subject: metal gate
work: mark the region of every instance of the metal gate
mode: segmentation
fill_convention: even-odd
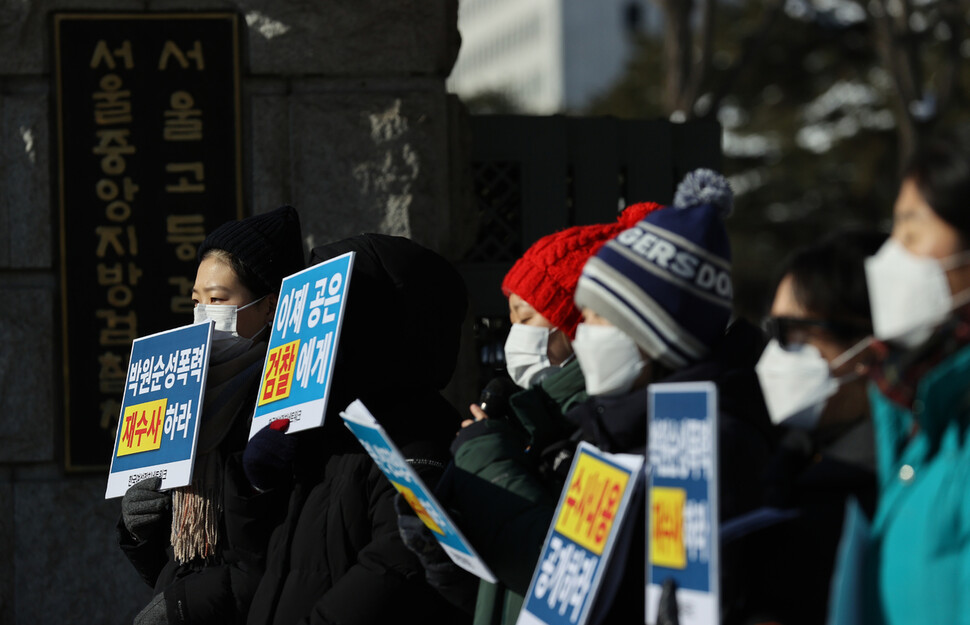
[[[502,348],[508,329],[508,306],[500,291],[501,280],[510,267],[533,242],[545,235],[578,224],[611,223],[625,206],[642,201],[670,203],[679,180],[690,170],[700,167],[721,169],[721,129],[717,123],[708,121],[677,124],[662,120],[623,120],[608,118],[533,117],[517,116],[472,116],[472,171],[479,223],[476,241],[459,266],[468,286],[474,318],[480,385],[504,367]]]

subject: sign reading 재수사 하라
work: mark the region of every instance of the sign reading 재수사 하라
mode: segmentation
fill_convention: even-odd
[[[124,495],[128,488],[141,480],[156,477],[162,478],[161,488],[166,489],[189,485],[191,481],[207,375],[213,322],[182,327],[137,339],[133,343],[109,473],[105,497],[112,498]]]

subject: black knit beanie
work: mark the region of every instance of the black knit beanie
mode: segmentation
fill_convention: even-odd
[[[295,208],[287,204],[273,211],[240,220],[226,222],[209,234],[199,248],[198,257],[200,261],[208,250],[219,249],[229,252],[249,270],[266,288],[267,292],[278,292],[283,278],[306,268],[299,216]]]

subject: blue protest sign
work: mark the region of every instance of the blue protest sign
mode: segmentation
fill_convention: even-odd
[[[496,579],[417,474],[411,467],[384,430],[360,400],[356,400],[341,413],[346,425],[357,438],[390,482],[402,495],[418,516],[432,532],[444,550],[457,565],[485,580],[494,583]]]
[[[521,612],[517,621],[517,625],[556,624],[581,625],[586,622],[630,506],[629,502],[640,477],[643,460],[641,456],[608,454],[585,442],[579,445],[549,530]]]
[[[336,353],[343,321],[355,253],[351,252],[313,266],[288,277],[283,281],[266,356],[250,436],[277,418],[290,419],[289,433],[322,426],[325,417]]]
[[[183,327],[136,339],[133,343],[105,498],[121,497],[133,483],[152,477],[162,477],[162,489],[190,485],[208,366],[212,326],[211,322]]]
[[[668,577],[676,582],[680,622],[684,625],[706,625],[719,622],[717,458],[717,388],[712,382],[652,384],[648,388],[648,477],[647,594],[646,623],[656,622],[662,585]]]

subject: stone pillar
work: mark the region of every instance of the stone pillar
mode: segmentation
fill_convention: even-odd
[[[473,234],[466,182],[467,134],[460,104],[445,92],[444,81],[458,53],[457,0],[191,0],[0,0],[0,281],[0,436],[0,624],[127,623],[152,595],[117,548],[114,532],[120,502],[104,500],[105,474],[67,475],[63,468],[63,403],[58,222],[52,163],[54,134],[50,13],[57,11],[159,12],[213,10],[239,12],[242,26],[245,197],[249,212],[264,212],[288,201],[300,210],[309,246],[370,230],[408,236],[455,260]]]

